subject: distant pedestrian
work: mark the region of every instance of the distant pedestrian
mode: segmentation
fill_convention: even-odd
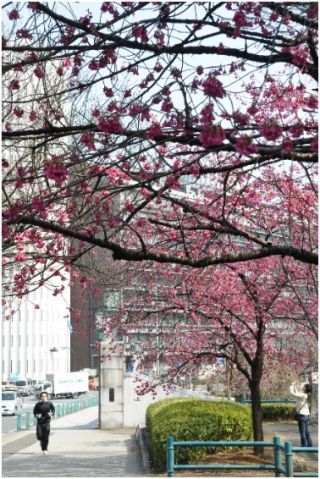
[[[306,384],[301,387],[295,382],[293,382],[290,387],[290,391],[291,395],[297,398],[295,408],[296,408],[298,424],[301,442],[301,447],[312,447],[312,442],[309,430],[310,411],[309,410],[308,401],[311,398],[312,386],[311,384]]]
[[[48,395],[45,391],[40,394],[40,401],[35,404],[33,411],[34,416],[37,418],[36,435],[41,444],[41,448],[45,456],[48,452],[48,445],[49,441],[50,427],[51,417],[55,414],[55,410],[54,406],[48,399]]]

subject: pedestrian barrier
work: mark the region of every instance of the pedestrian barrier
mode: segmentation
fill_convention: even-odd
[[[272,403],[295,403],[296,401],[292,399],[285,398],[279,400],[275,399],[261,400],[260,402],[261,404]],[[243,404],[251,404],[252,401],[250,400],[240,399],[240,401],[239,402]]]
[[[290,442],[284,442],[285,457],[287,477],[318,477],[318,472],[300,472],[294,473],[293,468],[293,453],[318,453],[318,447],[293,447]]]
[[[274,471],[276,477],[283,475],[286,477],[318,477],[318,474],[315,472],[293,473],[293,452],[307,452],[318,453],[318,447],[307,448],[292,447],[292,443],[288,442],[282,443],[280,437],[274,437],[272,441],[174,441],[174,437],[167,437],[167,477],[173,477],[175,471],[184,470],[235,470],[268,471]],[[175,447],[273,447],[273,464],[241,464],[175,464]],[[282,464],[282,450],[285,454],[285,465]]]
[[[85,408],[92,407],[98,405],[98,397],[92,397],[61,403],[54,403],[55,409],[55,414],[52,419],[55,419],[67,415]],[[16,430],[19,431],[23,429],[30,429],[31,425],[36,425],[36,419],[30,411],[26,411],[26,414],[18,413],[16,415]]]

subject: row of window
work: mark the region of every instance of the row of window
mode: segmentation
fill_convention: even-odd
[[[19,334],[18,339],[18,343],[17,345],[18,347],[22,345],[22,336],[23,335]],[[7,336],[5,335],[3,335],[2,342],[2,346],[4,347],[6,346],[6,342]],[[39,346],[43,346],[44,344],[44,336],[42,335],[40,335],[40,344],[37,345]],[[28,346],[29,346],[29,338],[26,334],[25,339],[25,345]],[[15,336],[13,335],[11,335],[11,347],[15,346],[14,345],[14,340]],[[58,341],[54,340],[51,340],[52,344],[58,344]]]

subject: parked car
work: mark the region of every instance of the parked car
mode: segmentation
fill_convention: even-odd
[[[15,391],[2,391],[2,416],[7,415],[13,415],[13,416],[17,413],[21,413],[22,409],[22,399],[20,395],[20,394]]]
[[[23,396],[27,396],[32,395],[33,389],[31,382],[31,380],[27,379],[21,379],[23,380],[19,380],[15,381],[15,384],[18,389],[18,393],[22,394],[20,395]]]
[[[17,391],[17,386],[15,384],[5,381],[6,382],[2,382],[2,391],[9,391],[7,390]]]

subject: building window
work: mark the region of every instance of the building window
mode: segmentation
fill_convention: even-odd
[[[115,401],[115,397],[114,388],[109,388],[109,402],[113,402]]]
[[[108,310],[111,309],[115,309],[119,308],[120,304],[120,292],[118,291],[109,291],[104,293],[104,308]]]
[[[133,372],[133,361],[132,357],[128,356],[125,359],[125,371],[129,373],[129,372]]]

